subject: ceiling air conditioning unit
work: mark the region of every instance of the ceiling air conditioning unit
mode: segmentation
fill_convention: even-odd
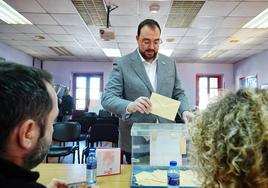
[[[114,31],[110,28],[103,28],[99,30],[100,35],[101,39],[103,39],[105,41],[109,41],[115,39],[115,35]]]

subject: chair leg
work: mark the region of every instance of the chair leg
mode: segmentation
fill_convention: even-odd
[[[58,163],[60,163],[60,157],[58,157]]]
[[[75,150],[73,153],[73,165],[75,162]]]
[[[48,156],[46,156],[46,163],[48,163]]]
[[[85,163],[84,162],[84,153],[82,151],[82,159],[81,164]]]
[[[78,145],[78,155],[77,153],[78,160],[78,164],[80,164],[80,150]]]
[[[80,164],[80,143],[81,142],[77,141],[78,149],[78,155],[77,153],[78,160],[78,164]]]

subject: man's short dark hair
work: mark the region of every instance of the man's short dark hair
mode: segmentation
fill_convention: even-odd
[[[141,29],[145,26],[149,26],[149,27],[154,29],[156,26],[159,30],[161,34],[161,29],[158,23],[159,22],[154,21],[156,20],[150,19],[146,19],[140,23],[138,27],[137,34],[138,37],[140,34]]]
[[[47,72],[42,70],[13,63],[0,63],[0,150],[1,152],[5,151],[5,147],[9,136],[12,131],[17,125],[27,119],[32,119],[37,122],[40,127],[40,137],[44,137],[45,127],[46,123],[48,114],[52,109],[52,100],[48,92],[46,87],[45,82],[52,83],[52,76]]]

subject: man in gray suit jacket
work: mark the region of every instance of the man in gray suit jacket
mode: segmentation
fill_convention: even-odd
[[[191,115],[189,106],[176,71],[176,62],[165,55],[158,54],[159,46],[161,42],[160,35],[162,33],[159,25],[155,20],[147,19],[139,24],[136,39],[139,47],[133,52],[114,61],[113,64],[113,68],[108,82],[105,88],[105,92],[102,98],[102,106],[107,110],[112,112],[120,117],[119,127],[120,131],[120,146],[124,155],[125,153],[127,162],[131,163],[131,139],[130,132],[133,122],[146,123],[153,123],[158,122],[163,123],[172,121],[150,114],[151,106],[150,98],[152,91],[160,94],[180,101],[181,103],[178,113],[182,115],[183,120],[187,123]]]

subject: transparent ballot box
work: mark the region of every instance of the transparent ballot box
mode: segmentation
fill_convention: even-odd
[[[141,187],[154,187],[158,188],[167,187],[167,170],[169,167],[169,161],[176,161],[180,169],[180,175],[187,176],[191,176],[188,163],[188,144],[185,125],[184,124],[166,123],[134,123],[131,130],[132,142],[132,169],[131,186],[132,188]],[[197,187],[191,182],[187,182],[184,186],[181,178],[181,183],[180,187]]]

